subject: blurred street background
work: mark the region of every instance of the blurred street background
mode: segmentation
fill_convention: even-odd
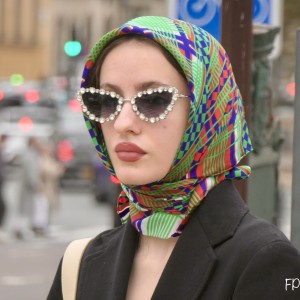
[[[45,300],[59,262],[68,243],[77,238],[92,236],[119,224],[115,211],[116,200],[121,188],[114,178],[108,176],[98,157],[84,124],[80,105],[76,98],[76,91],[80,85],[81,74],[89,49],[105,32],[118,26],[128,19],[142,15],[164,15],[186,19],[188,13],[195,23],[208,12],[214,12],[217,19],[221,13],[221,1],[188,0],[0,0],[0,188],[1,192],[0,201],[0,300]],[[293,142],[295,91],[296,31],[300,24],[300,0],[254,0],[253,5],[253,26],[251,39],[253,51],[250,58],[252,75],[250,104],[247,112],[251,125],[251,134],[255,149],[249,162],[253,169],[253,177],[248,181],[247,204],[255,214],[275,224],[290,238],[291,234],[292,176],[293,163]],[[220,32],[215,31],[217,25],[211,26],[199,24],[220,39]],[[234,48],[240,40],[234,40]],[[223,37],[230,34],[223,31]]]

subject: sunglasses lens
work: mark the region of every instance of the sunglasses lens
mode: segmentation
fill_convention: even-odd
[[[91,114],[93,114],[97,117],[108,118],[110,115],[115,113],[117,105],[118,105],[118,99],[114,98],[109,95],[96,93],[85,92],[82,96],[83,101],[86,107],[87,107]]]
[[[140,97],[136,98],[136,104],[139,111],[149,118],[155,117],[159,117],[159,115],[164,113],[171,102],[172,100],[172,93],[171,93],[167,91],[164,91],[160,93],[158,92],[154,92],[151,94],[147,94],[143,95]]]

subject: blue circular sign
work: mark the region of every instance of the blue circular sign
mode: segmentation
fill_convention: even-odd
[[[221,4],[221,0],[182,0],[180,1],[179,2],[179,12],[182,18],[183,19],[196,25],[197,26],[202,27],[209,24],[216,16],[218,10]]]
[[[178,4],[177,8],[178,12],[178,18],[189,22],[208,31],[210,33],[217,39],[219,40],[220,36],[221,4],[222,0],[178,0]]]
[[[270,0],[254,0],[253,7],[253,20],[255,23],[270,24],[271,5]]]
[[[210,33],[217,39],[220,40],[220,36],[221,18],[222,11],[221,10],[222,0],[176,0],[176,4],[177,9],[176,16],[178,18],[189,22],[208,31]],[[253,21],[256,23],[267,24],[271,24],[271,0],[253,0]],[[174,2],[175,0],[169,0]]]

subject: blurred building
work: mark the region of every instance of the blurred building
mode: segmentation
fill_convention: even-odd
[[[0,0],[0,79],[6,79],[14,73],[22,74],[26,80],[38,80],[57,75],[68,75],[75,69],[69,69],[71,65],[84,58],[93,43],[105,32],[121,24],[126,20],[141,15],[166,15],[166,0],[141,1],[137,0]],[[64,46],[67,40],[77,39],[82,45],[81,53],[77,58],[67,56],[64,52]]]

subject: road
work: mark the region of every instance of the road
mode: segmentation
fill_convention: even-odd
[[[42,300],[46,298],[58,265],[66,246],[71,240],[83,237],[93,236],[107,229],[111,228],[113,223],[112,210],[108,204],[102,204],[96,203],[91,192],[79,190],[75,191],[62,191],[60,195],[61,204],[60,211],[52,216],[51,225],[48,235],[45,237],[28,237],[27,240],[19,240],[9,237],[0,244],[0,300]],[[8,217],[8,222],[12,219],[13,210]],[[10,203],[10,209],[13,209],[14,205]],[[10,227],[8,223],[7,228]]]

